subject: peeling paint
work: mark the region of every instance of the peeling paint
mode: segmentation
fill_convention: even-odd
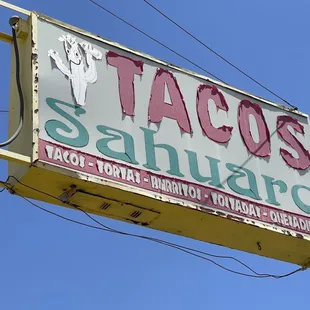
[[[269,157],[271,152],[270,133],[263,113],[262,109],[259,105],[248,100],[242,100],[239,105],[238,110],[238,117],[239,131],[243,141],[249,152],[257,156],[265,158]],[[256,120],[258,130],[259,134],[259,141],[256,143],[253,138],[251,133],[249,119],[249,115],[253,115]]]

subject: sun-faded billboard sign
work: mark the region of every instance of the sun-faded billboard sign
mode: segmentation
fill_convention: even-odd
[[[135,195],[130,201],[123,201],[157,213],[186,208],[200,215],[188,225],[199,226],[199,217],[208,216],[216,222],[218,218],[223,218],[221,230],[229,229],[230,222],[251,226],[275,234],[291,235],[307,241],[310,234],[310,180],[308,171],[310,166],[310,132],[307,116],[272,103],[229,86],[176,67],[108,41],[44,17],[38,17],[36,39],[38,55],[38,119],[39,127],[37,164],[46,168],[57,167],[57,171],[89,182],[121,189],[119,200],[125,200],[127,191],[136,195],[138,200],[145,196],[149,199],[147,206],[135,202]],[[208,239],[207,235],[178,230],[178,217],[170,214],[165,223],[157,225],[155,219],[152,227],[238,248],[238,241],[231,242],[221,237]],[[290,260],[285,254],[274,254],[271,249],[263,255]],[[244,245],[240,249],[257,252],[256,246]],[[264,242],[263,236],[255,237],[256,229],[252,241]],[[156,209],[156,200],[166,204]],[[226,232],[226,236],[234,234],[234,230]],[[304,255],[299,260],[306,261]]]

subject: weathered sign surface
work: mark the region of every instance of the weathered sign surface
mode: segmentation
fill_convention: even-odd
[[[243,225],[238,236],[242,233],[252,232],[251,242],[262,243],[271,236],[281,234],[308,244],[310,232],[310,180],[309,176],[310,158],[310,132],[307,116],[282,107],[241,91],[163,62],[44,17],[38,17],[34,13],[32,17],[36,22],[35,40],[37,51],[37,66],[38,106],[34,113],[39,125],[37,140],[34,144],[38,153],[34,161],[36,166],[88,182],[80,198],[93,194],[104,197],[97,188],[92,194],[89,183],[118,188],[121,192],[119,198],[122,202],[137,206],[156,213],[148,225],[158,229],[259,253],[255,246],[240,245],[238,240],[229,241],[228,234],[233,235],[238,226],[230,226],[232,222]],[[201,226],[201,234],[179,229],[178,224],[177,210],[185,208],[197,213],[188,225],[200,227],[199,219],[208,215],[211,225],[223,225],[216,231],[227,230],[226,236],[214,237]],[[261,254],[303,264],[310,255],[304,254],[292,258],[292,253],[287,254],[283,244],[280,252],[273,250],[270,241],[270,250]],[[155,223],[170,207],[173,211],[166,219],[164,225]],[[144,196],[148,198],[146,206],[136,202]],[[127,202],[127,191],[134,195]],[[109,216],[117,218],[112,212]],[[159,202],[163,205],[156,207]]]

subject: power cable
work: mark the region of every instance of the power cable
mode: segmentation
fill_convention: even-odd
[[[106,8],[102,5],[93,0],[88,0],[92,3],[112,16],[116,18],[132,28],[150,39],[163,47],[176,55],[204,72],[225,84],[228,84],[214,74],[206,70],[206,69],[199,65],[194,62],[185,56],[176,51],[160,41],[148,34],[132,24],[127,21],[114,13]]]
[[[257,278],[271,278],[280,279],[294,274],[307,268],[302,267],[284,275],[280,275],[262,274],[258,273],[244,263],[234,257],[226,256],[215,255],[173,243],[163,240],[142,235],[134,234],[129,233],[114,229],[98,221],[87,212],[80,207],[72,204],[64,203],[72,208],[73,207],[82,212],[95,223],[101,226],[101,227],[91,225],[81,222],[73,220],[69,218],[65,217],[39,206],[23,196],[19,195],[22,198],[27,201],[34,206],[42,210],[68,221],[85,226],[109,232],[118,234],[147,240],[168,246],[174,248],[191,255],[202,259],[212,263],[221,268],[229,272],[240,275],[248,277]],[[210,259],[203,256],[202,255],[208,256],[216,258],[229,259],[233,260],[240,264],[252,272],[255,275],[248,274],[230,269]],[[57,197],[54,196],[27,185],[21,182],[13,176],[9,176],[8,179],[12,178],[21,185],[57,200],[60,201]]]
[[[0,181],[2,186],[4,187],[0,190],[0,192],[1,194],[4,190],[9,189],[7,187],[9,179],[10,179],[10,176],[8,176],[6,180],[7,181]]]
[[[285,275],[280,276],[268,274],[260,274],[256,272],[250,267],[238,260],[232,257],[215,255],[194,249],[193,249],[159,239],[120,231],[107,226],[98,221],[80,207],[69,204],[66,205],[70,206],[74,206],[76,209],[81,211],[94,222],[101,226],[101,227],[96,226],[73,220],[39,206],[23,196],[19,195],[23,199],[34,206],[42,210],[65,220],[81,225],[96,229],[98,229],[113,233],[144,239],[162,244],[177,249],[186,253],[208,261],[225,270],[232,273],[248,277],[259,278],[265,278],[270,277],[278,279],[289,276],[306,269],[302,267]],[[16,81],[20,102],[20,122],[16,131],[11,138],[4,142],[0,143],[0,147],[5,146],[9,144],[16,139],[22,129],[24,116],[24,102],[20,80],[20,72],[19,53],[16,33],[15,28],[19,18],[15,17],[10,19],[10,24],[12,28],[13,43],[14,47],[16,62]],[[190,63],[200,69],[224,83],[226,83],[203,68],[156,39],[136,27],[105,8],[94,1],[90,0],[93,3],[99,7],[149,38]],[[201,255],[192,252],[200,253],[211,257],[231,259],[236,261],[254,273],[254,275],[242,273],[225,267],[218,263]],[[226,60],[229,64],[268,91],[291,106],[295,109],[298,109],[289,103],[284,99],[280,97],[235,66]],[[22,183],[14,177],[10,176],[22,185],[49,196],[55,199],[59,200],[58,198],[46,193],[26,185]],[[0,112],[9,112],[7,111],[0,110]],[[225,60],[222,56],[218,55],[220,57]],[[11,189],[8,186],[7,189]],[[152,5],[145,1],[147,3],[152,6]]]
[[[221,55],[209,46],[206,44],[200,39],[194,35],[175,21],[160,10],[148,1],[147,0],[143,0],[146,4],[156,11],[162,16],[181,30],[210,51],[219,58],[228,64],[242,74],[273,95],[284,102],[288,105],[291,106],[294,111],[299,109],[298,108],[290,103],[282,97],[278,95],[267,87],[238,67]]]
[[[177,249],[186,253],[208,261],[227,271],[240,275],[247,276],[245,277],[264,278],[269,277],[269,275],[263,276],[246,274],[241,272],[235,271],[225,267],[212,260],[197,254],[190,252],[192,251],[185,250],[183,246],[180,246],[172,244],[163,240],[157,240],[153,238],[145,236],[132,234],[112,229],[104,228],[107,225],[100,224],[100,226],[104,226],[104,227],[100,227],[92,225],[87,224],[79,221],[74,220],[56,213],[46,209],[42,207],[28,199],[22,196],[19,196],[23,199],[32,205],[41,210],[48,213],[70,222],[91,228],[108,232],[132,237],[139,238],[151,241],[158,243]],[[78,210],[83,211],[79,207]]]
[[[14,133],[8,140],[1,143],[0,142],[0,147],[3,147],[8,145],[14,141],[17,138],[21,131],[23,126],[24,120],[24,99],[21,85],[20,76],[20,59],[18,45],[17,40],[16,29],[15,29],[18,23],[19,19],[20,18],[15,16],[11,18],[10,18],[9,22],[12,29],[13,44],[15,53],[16,69],[16,81],[17,89],[19,97],[20,105],[20,118],[18,127]]]

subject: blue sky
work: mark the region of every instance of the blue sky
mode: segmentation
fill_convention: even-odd
[[[54,309],[171,309],[289,309],[303,306],[308,303],[306,289],[310,279],[310,272],[303,272],[282,280],[267,280],[246,278],[230,274],[213,265],[164,246],[144,241],[97,231],[71,224],[36,209],[21,199],[5,192],[0,195],[0,309],[11,309],[47,310]],[[227,58],[306,113],[310,114],[307,93],[309,88],[310,54],[310,44],[308,32],[310,28],[309,1],[298,1],[298,6],[288,1],[275,0],[193,1],[154,1],[155,4]],[[103,5],[196,62],[232,85],[272,100],[278,100],[228,66],[155,13],[141,0],[97,0]],[[21,0],[11,2],[30,10],[37,11],[183,67],[199,72],[196,68],[108,15],[86,0],[47,1]],[[280,274],[293,270],[296,266],[188,239],[101,218],[103,222],[115,228],[132,232],[146,234],[217,254],[235,256],[261,272]],[[9,46],[0,42],[1,67],[1,96],[0,109],[6,109],[8,105],[9,75]],[[84,216],[74,211],[39,203],[51,210],[82,221],[86,220]],[[9,32],[8,19],[14,13],[0,7],[0,31]],[[7,136],[7,114],[0,114],[0,137],[3,141]],[[0,177],[3,181],[7,177],[6,163],[0,162]],[[227,267],[236,268],[235,264],[227,262]]]

